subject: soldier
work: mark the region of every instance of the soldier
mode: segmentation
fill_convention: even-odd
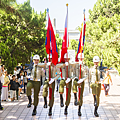
[[[66,53],[64,56],[65,62],[65,64],[61,63],[56,66],[62,69],[62,78],[59,85],[60,100],[60,106],[63,107],[64,107],[63,99],[64,87],[65,85],[67,89],[66,93],[67,91],[66,96],[67,94],[66,99],[65,105],[66,105],[64,113],[66,116],[68,114],[67,110],[70,103],[71,95],[72,80],[74,77],[72,73],[73,73],[74,67],[74,65],[76,64],[72,63],[69,62],[70,58],[70,54]]]
[[[81,79],[79,80],[80,69],[80,65],[78,64],[76,64],[74,72],[75,76],[74,83],[73,81],[73,86],[74,100],[75,100],[74,103],[75,106],[79,105],[78,108],[78,116],[79,116],[83,115],[81,113],[81,107],[83,103],[83,98],[84,86],[85,82],[84,82],[87,78],[86,74],[87,70],[85,67],[85,65],[83,65],[84,54],[83,53],[79,53],[78,56],[79,61],[80,59],[81,69]],[[77,101],[77,85],[80,90],[80,92],[78,102]]]
[[[32,115],[36,115],[37,112],[36,111],[38,103],[38,99],[39,101],[38,97],[40,89],[41,84],[40,79],[42,74],[43,77],[45,77],[45,75],[43,71],[42,72],[42,67],[45,65],[41,63],[39,63],[40,59],[39,55],[34,55],[33,60],[34,63],[33,68],[31,72],[30,79],[27,85],[27,94],[29,102],[29,104],[27,106],[28,108],[31,107],[31,103],[32,101],[31,96],[32,92],[31,94],[31,89],[34,88],[34,107]]]
[[[94,104],[95,108],[94,111],[94,115],[97,117],[99,117],[99,114],[97,112],[99,104],[101,89],[100,76],[99,65],[98,67],[99,61],[100,61],[98,56],[94,56],[93,61],[94,65],[95,66],[91,68],[90,71],[90,78],[91,82],[90,87],[92,88],[92,92],[94,100]]]
[[[49,108],[50,106],[49,111],[48,115],[51,116],[52,114],[52,109],[54,102],[54,94],[55,84],[55,80],[57,80],[60,76],[59,68],[58,70],[57,67],[52,63],[52,55],[50,55],[50,60],[51,62],[48,63],[46,67],[46,79],[47,79],[44,83],[43,90],[44,104],[44,108],[47,108],[47,103],[48,89],[49,86],[49,94],[50,92],[49,99]],[[51,73],[51,79],[49,82],[49,72],[52,72]],[[50,71],[49,70],[49,65],[50,67]],[[57,71],[57,76],[56,74]]]

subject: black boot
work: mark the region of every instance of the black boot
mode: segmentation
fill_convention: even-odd
[[[37,106],[34,106],[33,112],[32,115],[33,116],[37,114],[36,108],[37,110]]]
[[[52,107],[50,107],[49,110],[48,116],[51,116],[52,114]]]
[[[0,110],[3,110],[4,109],[1,105],[0,108]]]
[[[93,95],[94,99],[94,106],[97,106],[97,102],[96,95]]]
[[[44,97],[44,108],[47,108],[47,99],[48,98]]]
[[[66,106],[65,109],[64,114],[67,115],[68,114],[67,110],[68,106]]]
[[[81,111],[81,106],[79,106],[78,109],[78,116],[82,116]]]
[[[78,94],[74,93],[74,105],[77,106],[77,95]]]
[[[31,107],[31,103],[32,101],[31,96],[28,96],[29,104],[28,102],[27,108],[30,108]]]
[[[64,107],[63,101],[63,97],[61,93],[60,96],[60,106],[63,107]]]
[[[95,106],[94,115],[97,117],[99,117],[99,114],[97,112],[98,106]]]

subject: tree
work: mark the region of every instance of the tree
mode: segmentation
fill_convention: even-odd
[[[6,4],[8,5],[20,14],[21,15],[16,14],[16,12],[11,12],[11,10],[8,12],[6,12],[6,8],[3,7],[1,11],[0,12],[0,42],[1,50],[0,54],[2,57],[3,63],[8,70],[9,73],[12,73],[13,69],[17,64],[17,63],[21,63],[26,64],[24,63],[29,63],[31,52],[33,52],[33,54],[39,54],[40,56],[45,56],[46,53],[45,52],[44,48],[46,31],[45,27],[46,17],[46,11],[43,13],[37,14],[34,10],[30,5],[30,1],[29,0],[26,2],[23,3],[25,4],[18,4],[14,1],[12,2],[11,0],[10,4]],[[6,55],[3,54],[5,53]],[[41,58],[42,61],[42,57]]]
[[[120,23],[119,18],[120,20],[120,13],[119,15],[120,9],[120,1],[112,0],[98,0],[95,5],[94,4],[93,10],[89,10],[90,15],[89,16],[89,20],[87,21],[86,30],[86,38],[84,54],[85,54],[85,62],[89,67],[93,65],[92,60],[92,58],[96,55],[97,55],[101,58],[102,54],[103,56],[103,65],[109,67],[107,68],[114,67],[119,71],[120,74],[120,60],[119,56],[120,52],[120,31]]]

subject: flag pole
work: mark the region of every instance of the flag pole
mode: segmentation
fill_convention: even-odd
[[[49,65],[49,82],[51,78],[51,74],[50,73],[52,72],[50,71],[50,65]],[[47,8],[47,17],[48,17],[48,22],[49,22],[49,9]],[[49,49],[49,62],[50,62],[50,49]],[[48,23],[48,24],[50,24]],[[50,33],[49,34],[50,34]],[[50,46],[50,45],[49,45]],[[51,47],[50,47],[51,48]]]
[[[49,64],[49,82],[51,79],[51,67],[50,69],[51,66]],[[50,92],[52,91],[50,87],[49,88],[49,100],[51,100],[52,93]],[[49,24],[49,9],[47,7],[48,20],[48,26]],[[50,49],[49,50],[49,63],[50,61]],[[49,42],[50,45],[49,44],[50,47],[51,48],[50,44],[51,45]],[[50,34],[50,32],[48,33]],[[50,35],[50,36],[51,36],[52,35]]]
[[[81,68],[82,64],[81,66],[82,62],[82,56],[84,44],[84,40],[83,42],[84,38],[83,40],[84,31],[83,29],[82,31],[82,36],[81,40],[82,38],[80,45],[81,46],[80,53],[81,53],[80,56],[80,60],[81,62],[80,67],[79,80],[81,79]],[[81,86],[79,84],[78,89],[78,102],[80,98],[81,89]],[[85,20],[85,9],[83,10],[84,18]],[[84,23],[82,24],[84,25]],[[84,26],[83,27],[84,30]]]
[[[66,39],[67,44],[66,42],[67,48],[67,56],[66,54],[67,62],[68,62],[68,3],[66,4],[67,8],[67,41]],[[68,89],[69,89],[67,84],[66,89],[66,100],[67,102],[68,94]],[[68,77],[68,66],[66,66],[66,81]]]

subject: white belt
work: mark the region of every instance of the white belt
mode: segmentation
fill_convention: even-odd
[[[40,79],[36,79],[30,78],[30,80],[35,81],[40,81]]]

